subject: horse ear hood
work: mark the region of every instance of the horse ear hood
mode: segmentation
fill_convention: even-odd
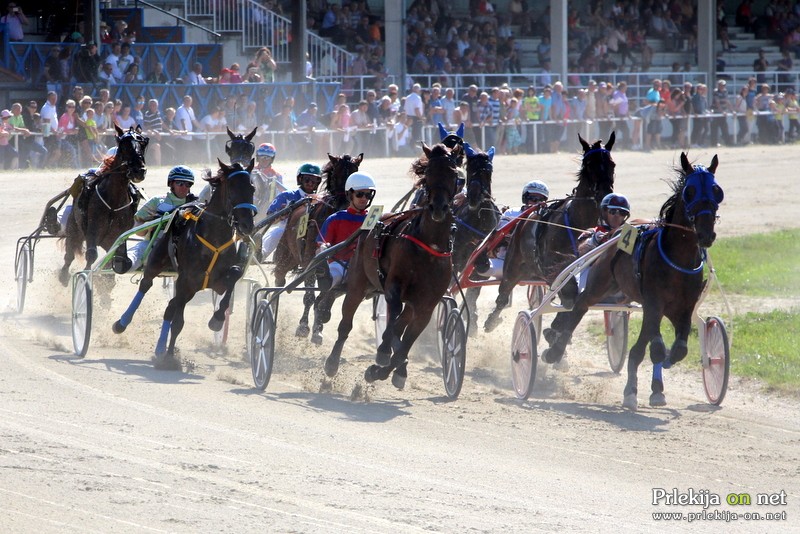
[[[443,141],[449,134],[449,133],[441,122],[437,122],[438,127],[440,136],[440,141]]]
[[[475,150],[466,142],[462,145],[467,156],[467,158],[473,158],[476,154]]]
[[[487,153],[490,162],[492,161],[495,154],[495,148],[496,147],[492,146]]]

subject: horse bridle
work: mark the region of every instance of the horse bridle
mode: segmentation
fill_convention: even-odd
[[[724,197],[724,193],[722,189],[715,180],[715,176],[704,165],[695,165],[693,174],[687,175],[681,195],[684,205],[685,215],[693,224],[697,216],[704,214],[711,214],[712,217],[716,217],[717,210]],[[704,206],[709,206],[709,208],[703,209]]]
[[[243,166],[247,164],[255,150],[255,144],[247,140],[240,134],[234,139],[229,139],[226,143],[225,148],[226,154],[228,154],[231,159],[232,164],[238,163]],[[241,155],[233,156],[232,154],[234,145],[241,145],[243,148],[237,148],[237,153],[241,151]]]
[[[235,214],[235,210],[240,209],[250,209],[255,216],[258,212],[258,208],[252,203],[241,203],[231,206],[230,196],[228,193],[227,188],[225,188],[225,200],[226,210],[229,214],[228,219],[228,224],[232,227],[237,227],[237,220]],[[248,184],[251,180],[250,174],[247,170],[242,169],[236,170],[226,176],[225,180],[229,180],[235,176],[242,174],[247,176]]]
[[[131,145],[131,149],[137,157],[135,162],[125,161],[121,161],[109,171],[117,170],[122,168],[126,168],[126,178],[130,181],[137,183],[144,180],[147,170],[145,158],[145,152],[150,139],[138,133],[132,131],[128,131],[119,138],[118,145],[120,148],[125,140],[130,140]],[[119,157],[119,151],[114,160],[116,162]],[[140,150],[136,149],[137,144]]]

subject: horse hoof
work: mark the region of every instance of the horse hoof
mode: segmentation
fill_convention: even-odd
[[[331,355],[326,359],[324,366],[324,370],[326,375],[331,378],[335,376],[338,372],[340,359]]]
[[[317,345],[321,345],[323,341],[323,337],[322,333],[318,332],[314,332],[311,337],[310,341],[314,344]]]
[[[299,324],[297,328],[295,333],[296,337],[305,338],[309,336],[310,330],[309,326],[306,324]]]
[[[376,365],[372,365],[366,369],[364,374],[364,378],[367,383],[373,383],[376,379],[373,375],[373,370],[379,367]]]
[[[66,271],[62,270],[63,271],[60,271],[58,276],[59,282],[63,285],[61,286],[67,287],[69,283],[69,279],[70,277],[68,271]]]
[[[635,394],[629,394],[624,397],[622,406],[626,409],[632,411],[637,411],[638,407],[638,402]]]
[[[212,331],[217,332],[221,331],[224,325],[224,320],[218,320],[213,317],[208,321],[208,326]]]
[[[391,364],[391,352],[378,352],[376,355],[375,361],[378,366],[385,367]]]
[[[126,331],[126,326],[123,326],[119,320],[115,322],[114,322],[112,326],[112,331],[116,334],[120,334]]]
[[[158,356],[154,358],[154,368],[160,370],[174,371],[178,371],[182,369],[181,363],[175,356],[171,355],[163,355],[162,357],[158,357]]]
[[[490,315],[486,320],[484,324],[484,331],[488,333],[492,332],[501,322],[501,318],[497,315]]]
[[[563,352],[559,353],[553,348],[547,348],[542,354],[542,360],[547,363],[554,364],[560,362],[563,356]]]
[[[394,372],[392,376],[392,383],[397,389],[402,390],[403,390],[406,382],[406,377],[400,375],[396,372]]]
[[[650,406],[655,407],[662,407],[667,405],[666,399],[664,393],[652,393],[650,397],[649,402]]]

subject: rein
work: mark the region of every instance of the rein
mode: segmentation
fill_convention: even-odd
[[[401,234],[397,237],[406,239],[417,245],[419,247],[433,256],[438,257],[452,257],[452,251],[445,252],[441,252],[434,249],[428,245],[417,238],[408,234]]]
[[[689,269],[680,267],[667,257],[662,245],[662,241],[663,229],[659,229],[657,233],[657,245],[659,253],[664,262],[672,268],[684,274],[695,275],[702,272],[705,264],[704,257],[704,253],[701,252],[701,256],[700,263],[697,267]]]

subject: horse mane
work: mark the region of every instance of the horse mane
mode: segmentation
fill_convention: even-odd
[[[672,180],[665,180],[672,190],[672,195],[665,201],[660,210],[659,217],[661,221],[667,221],[671,220],[675,213],[675,209],[682,201],[681,195],[685,185],[687,176],[684,170],[680,167],[676,166],[674,169],[676,176],[676,178]]]

